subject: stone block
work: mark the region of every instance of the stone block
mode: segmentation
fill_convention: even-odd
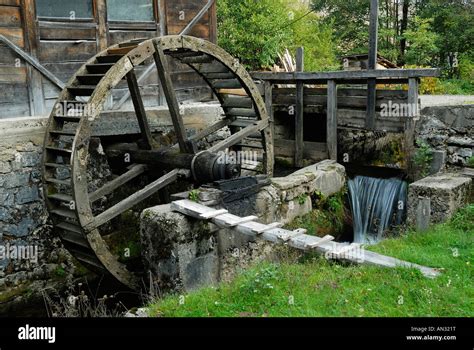
[[[39,199],[38,190],[37,186],[31,186],[29,187],[25,187],[20,189],[15,196],[16,202],[19,206],[20,205],[36,201]]]
[[[218,262],[216,234],[207,222],[192,219],[180,214],[171,211],[170,205],[163,205],[147,209],[141,214],[141,238],[143,249],[142,256],[146,270],[151,272],[154,281],[160,289],[169,291],[190,290],[206,284],[210,284],[218,281]]]
[[[20,155],[20,161],[22,166],[25,167],[32,167],[40,165],[41,157],[40,153],[36,152],[22,152]]]
[[[30,174],[28,173],[11,173],[4,176],[4,182],[3,186],[8,189],[18,187],[27,186],[29,183],[30,178]]]
[[[12,189],[6,189],[0,188],[0,205],[4,206],[5,207],[10,207],[14,206],[15,202],[14,190]]]
[[[4,222],[10,219],[11,217],[10,211],[6,208],[4,207],[0,207],[0,221],[4,221]],[[1,233],[2,233],[1,229],[0,232]]]
[[[17,237],[24,237],[28,235],[37,227],[39,223],[35,223],[35,222],[32,218],[26,217],[22,219],[22,220],[15,224],[11,224],[5,225],[2,229],[2,233],[11,235]]]
[[[431,224],[444,222],[450,219],[458,209],[466,205],[469,197],[472,180],[469,178],[460,176],[456,174],[445,173],[427,177],[411,184],[408,191],[408,223],[412,224],[416,224],[417,209],[419,205],[419,202],[428,198],[430,199],[431,213]]]
[[[432,156],[433,157],[430,168],[430,174],[436,174],[445,169],[447,160],[447,152],[445,151],[433,151]]]
[[[323,195],[328,196],[332,195],[341,191],[345,185],[345,167],[332,160],[326,160],[299,170],[289,176],[304,174],[307,175],[311,174],[315,177],[309,184],[308,192],[320,191]]]
[[[12,169],[10,163],[5,161],[0,161],[0,173],[7,173],[11,172]]]

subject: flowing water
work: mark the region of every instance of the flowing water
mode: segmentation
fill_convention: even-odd
[[[363,176],[356,176],[355,178],[348,181],[350,197],[350,202],[353,216],[354,238],[354,243],[365,243],[372,244],[381,240],[386,230],[393,226],[399,225],[404,221],[407,195],[407,183],[398,178],[382,179]]]

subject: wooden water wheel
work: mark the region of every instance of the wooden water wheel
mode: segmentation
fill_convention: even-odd
[[[187,36],[167,36],[148,40],[136,40],[112,46],[86,62],[72,78],[61,93],[50,117],[45,139],[42,169],[46,203],[56,231],[71,254],[87,267],[99,273],[110,274],[122,283],[133,288],[138,287],[138,278],[121,263],[106,242],[102,228],[109,222],[152,196],[181,177],[200,183],[240,176],[240,165],[225,161],[220,163],[218,152],[234,147],[240,148],[247,138],[254,137],[252,145],[261,151],[262,173],[271,173],[273,168],[271,138],[265,104],[254,82],[240,63],[219,47],[207,41]],[[114,88],[122,81],[126,81],[132,100],[140,131],[138,139],[134,142],[120,140],[105,151],[107,159],[129,156],[131,161],[113,174],[105,184],[91,192],[89,182],[94,176],[95,169],[89,165],[91,141],[93,126],[98,124],[106,101]],[[222,119],[189,137],[180,114],[178,103],[166,63],[167,55],[189,66],[200,75],[209,86],[220,103],[225,114]],[[147,61],[154,60],[168,106],[177,140],[177,145],[163,147],[158,145],[150,129],[135,70]],[[148,182],[135,192],[108,207],[103,205],[99,210],[93,205],[98,199],[103,199],[142,176]],[[230,131],[229,136],[204,150],[196,148],[197,142],[225,128]]]

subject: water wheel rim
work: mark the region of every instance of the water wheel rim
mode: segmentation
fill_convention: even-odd
[[[81,118],[71,145],[70,162],[70,172],[72,196],[75,205],[72,211],[76,216],[78,225],[82,230],[88,245],[96,256],[99,263],[120,282],[133,288],[137,288],[139,282],[133,274],[129,272],[123,264],[117,261],[117,257],[111,253],[94,222],[94,217],[88,191],[87,170],[87,158],[89,154],[89,141],[92,135],[92,125],[99,118],[108,97],[114,87],[130,72],[138,65],[154,55],[157,50],[162,50],[167,54],[181,50],[189,52],[201,53],[208,56],[228,69],[235,77],[251,100],[256,115],[257,125],[254,129],[261,133],[262,140],[264,172],[271,173],[273,169],[273,158],[270,132],[268,126],[269,120],[264,101],[256,85],[244,67],[223,49],[205,40],[186,36],[166,36],[145,40],[118,59],[105,74],[95,87],[87,103],[86,112]],[[50,116],[45,141],[45,147],[43,159],[43,181],[48,182],[47,172],[48,153],[52,149],[47,149],[51,141],[51,131],[55,124],[56,106],[71,98],[70,87],[77,83],[76,77],[88,71],[86,67],[98,62],[97,58],[106,56],[111,49],[119,50],[120,45],[114,45],[103,51],[86,62],[72,78],[62,92]],[[220,92],[199,69],[199,64],[187,64],[203,77],[219,100],[223,104]],[[51,212],[55,207],[51,201],[47,199],[47,205]],[[224,109],[226,115],[230,109]],[[226,146],[225,141],[221,146]],[[95,265],[93,260],[90,265]]]

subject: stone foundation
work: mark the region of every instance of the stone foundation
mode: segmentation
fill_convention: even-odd
[[[454,215],[456,211],[464,206],[468,203],[472,181],[470,178],[461,176],[456,174],[445,173],[428,177],[413,183],[409,186],[408,195],[408,217],[407,219],[408,223],[416,226],[421,229],[425,229],[431,224],[439,223],[447,221]]]
[[[209,223],[193,219],[171,211],[170,206],[166,205],[146,209],[141,216],[141,232],[142,246],[146,247],[143,253],[145,267],[150,273],[154,282],[162,292],[188,290],[205,285],[211,285],[220,281],[232,279],[236,273],[258,261],[265,260],[278,260],[283,256],[297,256],[299,253],[285,246],[278,246],[242,235],[229,229],[221,230]],[[297,217],[309,213],[312,209],[310,194],[317,192],[329,196],[342,190],[345,185],[345,168],[332,161],[324,161],[283,178],[273,178],[270,185],[264,187],[256,194],[250,196],[244,200],[214,205],[214,207],[227,209],[230,213],[241,216],[257,215],[262,223],[282,222],[287,223]],[[200,197],[209,197],[205,189],[201,189]]]

